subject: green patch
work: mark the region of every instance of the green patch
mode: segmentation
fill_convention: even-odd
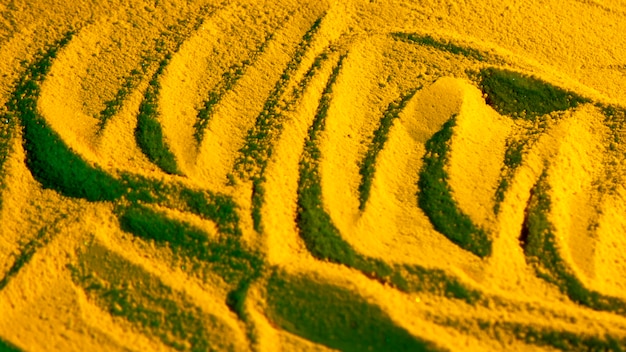
[[[364,158],[360,164],[359,173],[361,176],[361,182],[359,186],[359,209],[363,211],[369,198],[373,179],[375,174],[375,165],[378,155],[383,148],[388,138],[388,135],[394,120],[395,120],[411,98],[415,95],[416,90],[412,90],[396,101],[390,103],[387,109],[384,113],[380,121],[379,126],[374,133],[371,143]]]
[[[329,215],[324,211],[321,199],[321,189],[319,177],[316,170],[312,168],[312,164],[302,161],[300,171],[300,179],[298,193],[298,215],[297,219],[300,235],[304,241],[309,252],[318,259],[327,260],[351,266],[354,266],[359,256],[341,237],[338,231],[332,222]]]
[[[135,205],[118,209],[119,219],[121,228],[137,237],[150,241],[154,241],[161,246],[168,246],[177,258],[184,260],[188,258],[194,258],[201,261],[202,265],[194,264],[195,269],[204,271],[208,269],[222,277],[232,288],[225,303],[244,323],[249,321],[245,306],[245,302],[250,284],[260,276],[264,267],[264,261],[260,255],[242,247],[238,237],[228,236],[210,241],[205,232],[189,224],[168,218],[164,214],[151,209],[145,206]],[[237,214],[229,212],[233,209],[228,203],[231,200],[221,200],[211,203],[206,203],[205,198],[199,193],[184,190],[182,198],[187,201],[187,205],[209,216],[226,219]],[[233,235],[241,234],[236,224],[227,223],[218,226],[227,227],[222,233]],[[254,339],[253,333],[249,338]]]
[[[281,128],[281,117],[279,104],[291,77],[298,68],[302,61],[306,52],[310,46],[314,35],[319,29],[322,17],[315,21],[311,27],[303,37],[290,61],[275,85],[264,105],[263,109],[256,119],[255,126],[248,133],[245,144],[240,151],[240,157],[237,161],[236,168],[241,174],[248,175],[258,174],[261,167],[266,163],[268,158],[271,153],[271,147],[272,139]],[[312,66],[312,70],[316,70],[321,64],[322,59],[321,56],[317,63]]]
[[[4,339],[0,338],[0,351],[5,352],[20,352],[23,351],[16,346],[7,341],[3,340]]]
[[[241,235],[240,230],[238,227],[239,218],[237,212],[237,205],[230,197],[218,194],[214,194],[206,191],[195,191],[187,189],[183,189],[179,194],[180,199],[185,203],[184,209],[209,220],[215,221],[221,233],[236,235]]]
[[[528,206],[526,222],[523,227],[527,229],[527,237],[524,242],[524,252],[528,259],[535,269],[538,276],[555,285],[573,301],[596,310],[608,311],[620,314],[626,313],[626,303],[620,299],[606,295],[587,289],[574,273],[567,263],[561,257],[553,227],[548,218],[551,207],[551,201],[548,191],[547,174],[544,172],[534,188]]]
[[[137,86],[137,82],[140,80],[140,76],[141,72],[137,70],[133,70],[130,75],[125,78],[121,88],[117,92],[114,98],[110,100],[105,102],[105,108],[99,113],[98,117],[100,121],[98,127],[98,131],[101,132],[105,127],[108,121],[114,116],[118,113],[127,97],[131,92]]]
[[[264,203],[264,186],[267,163],[273,152],[274,143],[282,130],[283,112],[289,110],[298,102],[307,86],[328,57],[325,53],[318,55],[311,66],[296,87],[289,98],[284,98],[291,76],[296,72],[312,42],[315,34],[319,29],[323,17],[319,17],[313,24],[303,37],[291,59],[265,102],[263,109],[256,119],[255,126],[248,131],[244,145],[239,151],[239,155],[235,163],[235,171],[241,178],[246,178],[253,183],[252,210],[253,227],[258,233],[262,232],[261,209]]]
[[[456,120],[453,116],[426,144],[426,153],[423,159],[424,162],[418,183],[420,191],[419,196],[419,205],[428,217],[436,230],[444,235],[462,248],[482,257],[490,255],[492,249],[489,237],[484,231],[473,224],[470,218],[459,209],[453,198],[447,181],[448,177],[445,168],[447,161],[448,143],[452,136]]]
[[[138,175],[133,174],[126,172],[122,172],[119,177],[126,190],[125,199],[134,203],[139,202],[166,204],[171,197],[171,193],[175,193],[175,187],[167,184],[159,180],[154,180]]]
[[[591,336],[584,334],[549,329],[541,329],[519,324],[508,324],[504,323],[504,328],[512,332],[520,339],[527,343],[544,347],[552,347],[564,351],[623,351],[623,347],[626,343],[624,339],[617,339],[611,336],[607,335],[603,337]]]
[[[265,167],[263,167],[261,177],[252,177],[252,207],[251,214],[253,222],[253,229],[259,233],[263,231],[262,224],[262,218],[261,213],[264,202],[265,190],[264,185],[265,179],[264,175]]]
[[[432,47],[433,48],[444,51],[481,61],[487,61],[488,55],[478,50],[457,45],[444,40],[439,40],[432,37],[433,36],[397,32],[391,34],[394,39],[409,43]]]
[[[286,331],[331,348],[343,351],[428,351],[439,350],[434,344],[420,340],[393,322],[387,314],[376,305],[368,303],[365,299],[346,289],[316,282],[307,278],[290,276],[280,273],[274,273],[269,279],[267,290],[268,316],[276,324]]]
[[[495,196],[494,214],[498,214],[500,209],[501,204],[504,199],[506,192],[517,169],[522,163],[523,152],[527,142],[511,140],[507,142],[507,148],[505,152],[504,165],[501,172],[502,174]]]
[[[66,219],[67,215],[61,215],[48,225],[40,229],[34,237],[22,245],[19,251],[19,254],[16,255],[13,263],[0,281],[0,290],[4,289],[13,278],[17,276],[20,271],[30,262],[37,251],[47,245],[59,231],[54,229],[60,221]]]
[[[208,93],[208,99],[204,102],[203,106],[198,112],[194,126],[194,137],[199,145],[203,140],[206,128],[209,122],[215,107],[223,98],[237,83],[244,75],[247,70],[259,57],[265,50],[273,38],[273,34],[269,34],[257,49],[251,54],[249,58],[238,64],[232,65],[222,76],[222,80]]]
[[[317,258],[334,261],[341,263],[354,264],[358,255],[349,245],[342,240],[338,231],[332,223],[330,217],[323,208],[320,177],[318,173],[318,160],[321,153],[316,144],[318,136],[324,129],[326,118],[330,104],[332,90],[340,71],[344,57],[343,56],[333,70],[323,93],[312,125],[309,130],[309,136],[305,144],[303,156],[300,163],[298,193],[298,223],[300,231],[300,235],[304,240],[308,250]]]
[[[6,173],[4,169],[4,166],[11,152],[11,142],[14,135],[15,125],[15,120],[12,114],[6,113],[0,114],[0,193],[6,187],[6,183],[3,179],[6,177]],[[2,197],[0,197],[0,211],[2,208]]]
[[[158,107],[158,96],[160,89],[160,84],[158,80],[160,76],[169,62],[169,56],[162,61],[159,68],[153,77],[141,103],[137,120],[137,125],[135,131],[135,136],[139,147],[148,158],[152,162],[158,166],[164,171],[170,174],[180,174],[174,154],[170,150],[164,138],[161,124],[158,119],[159,114]]]
[[[303,240],[308,251],[318,259],[345,265],[358,270],[367,276],[382,283],[390,284],[404,291],[420,291],[441,292],[447,296],[464,300],[471,304],[477,301],[480,296],[477,292],[467,288],[455,279],[448,276],[441,271],[424,269],[417,266],[397,266],[393,267],[380,260],[366,257],[358,253],[344,240],[328,214],[324,209],[319,171],[319,161],[321,153],[317,145],[318,134],[324,131],[325,121],[329,109],[333,86],[340,71],[344,56],[342,57],[330,76],[323,94],[306,142],[302,158],[300,162],[298,191],[298,211],[297,220],[300,236]]]
[[[101,247],[96,245],[81,255],[79,265],[70,267],[74,283],[81,286],[91,301],[114,316],[125,319],[136,329],[145,334],[157,337],[166,345],[180,351],[234,350],[237,345],[233,345],[230,328],[216,316],[204,312],[193,304],[186,296],[173,290],[145,271]]]
[[[514,118],[522,118],[533,120],[539,116],[558,111],[563,111],[575,107],[580,104],[589,102],[589,100],[571,92],[561,89],[541,80],[512,71],[494,68],[482,69],[479,75],[480,85],[483,92],[487,96],[486,102],[501,114],[510,116]]]
[[[46,188],[53,189],[66,196],[82,198],[92,201],[109,201],[119,198],[124,191],[122,185],[116,180],[97,167],[92,166],[74,153],[62,140],[59,135],[50,128],[45,120],[37,111],[37,102],[40,92],[40,85],[45,78],[59,49],[66,45],[74,34],[70,32],[64,39],[53,45],[45,53],[41,53],[36,61],[28,67],[25,73],[20,79],[7,105],[8,111],[20,119],[24,130],[24,146],[27,154],[26,163],[35,178]]]
[[[496,321],[480,319],[460,319],[445,317],[435,317],[435,322],[442,325],[452,327],[465,334],[472,334],[477,337],[483,339],[493,339],[497,341],[502,341],[507,337],[529,345],[552,348],[564,351],[622,351],[626,341],[623,337],[612,336],[609,334],[599,333],[596,335],[567,331],[567,329],[535,326],[528,324],[504,321]],[[477,326],[481,330],[476,330]]]
[[[185,39],[189,37],[191,33],[199,28],[203,21],[202,17],[206,15],[210,8],[204,6],[200,11],[200,15],[193,21],[187,18],[180,20],[175,24],[168,26],[168,30],[164,31],[155,39],[153,48],[143,53],[140,65],[140,69],[134,69],[123,80],[122,86],[118,90],[114,98],[105,102],[104,109],[97,115],[100,121],[98,133],[103,131],[108,121],[119,112],[130,93],[138,86],[140,81],[152,70],[157,63],[161,62],[172,52],[176,51],[181,46]]]
[[[443,270],[437,269],[428,269],[413,265],[404,265],[397,271],[404,272],[403,277],[406,281],[406,287],[405,291],[412,292],[426,292],[435,294],[441,296],[462,300],[470,304],[474,304],[478,302],[482,299],[482,294],[478,291],[468,287],[457,279],[446,274]]]
[[[258,256],[242,248],[236,238],[227,237],[216,242],[210,242],[205,232],[188,224],[168,218],[164,214],[142,205],[132,205],[118,211],[121,228],[137,237],[147,240],[152,240],[159,244],[168,246],[178,258],[196,258],[208,264],[210,268],[231,284],[237,284],[242,281],[248,281],[259,276],[263,263]]]
[[[26,264],[30,262],[36,251],[46,245],[50,241],[50,237],[46,229],[42,229],[36,234],[35,238],[26,243],[20,250],[20,254],[16,256],[15,260],[5,275],[0,281],[0,290],[4,289],[13,277],[15,277]]]
[[[505,165],[509,168],[514,169],[520,166],[522,162],[522,154],[525,144],[524,142],[510,142],[505,153],[505,157],[504,161]]]

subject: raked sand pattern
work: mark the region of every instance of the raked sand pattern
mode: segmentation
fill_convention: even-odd
[[[380,1],[221,1],[147,0],[90,2],[6,0],[0,3],[0,351],[349,351],[626,350],[626,35],[626,3],[619,1]]]

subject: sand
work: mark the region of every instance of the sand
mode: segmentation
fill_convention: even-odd
[[[626,143],[626,2],[619,0],[517,1],[361,0],[339,1],[215,1],[147,0],[88,2],[5,0],[0,3],[0,351],[334,351],[626,350]]]

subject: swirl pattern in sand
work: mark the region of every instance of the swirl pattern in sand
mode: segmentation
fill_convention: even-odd
[[[557,38],[526,54],[510,42],[531,43],[537,32],[515,32],[513,39],[476,28],[507,18],[512,32],[528,10],[536,27],[551,8],[529,10],[511,5],[491,17],[495,4],[464,6],[451,3],[391,2],[188,2],[159,0],[69,8],[56,4],[2,5],[2,107],[0,113],[0,350],[285,350],[408,351],[431,350],[622,350],[626,345],[626,216],[624,123],[624,68],[593,52],[594,42],[615,32],[591,32],[572,61],[587,59],[584,68],[543,48],[564,43]],[[572,5],[605,19],[624,19],[623,7],[572,1]],[[572,20],[556,33],[565,38]]]

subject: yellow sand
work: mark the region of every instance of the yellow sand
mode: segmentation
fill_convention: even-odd
[[[569,275],[593,292],[626,301],[626,174],[623,139],[623,128],[611,131],[600,106],[589,103],[544,117],[546,126],[504,116],[493,109],[468,75],[490,65],[529,74],[601,104],[626,108],[626,2],[615,0],[480,1],[422,0],[276,1],[144,0],[93,2],[7,0],[0,3],[0,125],[24,65],[71,29],[77,33],[53,61],[36,103],[38,112],[73,153],[112,176],[131,173],[179,187],[218,193],[235,201],[244,248],[261,252],[265,272],[251,284],[245,304],[246,323],[224,304],[233,285],[203,265],[194,273],[194,257],[178,260],[170,249],[141,239],[122,229],[117,211],[128,202],[91,202],[44,188],[29,170],[23,130],[17,120],[4,164],[0,164],[0,280],[8,278],[0,293],[0,341],[26,351],[169,351],[168,337],[158,336],[105,309],[72,279],[72,267],[90,264],[92,270],[131,281],[143,279],[167,287],[163,297],[179,305],[193,305],[202,317],[213,316],[221,323],[209,335],[225,335],[230,340],[214,342],[217,349],[273,351],[330,351],[333,347],[290,331],[271,319],[265,287],[272,269],[346,289],[384,312],[397,328],[443,349],[459,351],[512,350],[551,350],[556,347],[519,335],[512,326],[570,334],[576,338],[619,339],[616,344],[626,349],[626,320],[623,313],[595,309],[568,297],[565,286],[541,278],[520,242],[528,205],[539,182],[549,185],[550,210],[547,214],[558,255]],[[414,265],[449,276],[485,297],[479,304],[471,304],[430,287],[420,292],[406,292],[347,265],[316,259],[300,236],[298,194],[300,161],[325,88],[341,56],[344,60],[331,92],[324,129],[317,134],[322,209],[328,214],[342,241],[362,257],[392,266]],[[447,146],[446,181],[457,208],[490,238],[493,253],[481,259],[439,232],[419,205],[419,179],[428,140],[454,115],[456,123]],[[248,176],[238,174],[237,164],[247,136],[305,34],[319,17],[322,23],[277,98],[276,110],[283,123],[270,142],[272,148],[263,177],[264,203],[260,206],[261,232],[253,229],[253,185]],[[181,175],[166,174],[143,153],[134,136],[140,105],[161,59],[154,44],[173,28],[185,37],[179,43],[165,42],[172,55],[157,82],[160,88],[156,101],[163,140],[177,161]],[[359,210],[359,168],[387,106],[411,89],[418,89],[391,125],[384,148],[378,154],[367,205]],[[214,107],[201,142],[194,140],[196,115],[230,67],[251,60],[241,76]],[[223,238],[218,223],[166,203],[148,206],[151,210],[199,229],[211,242]],[[528,140],[522,163],[510,179],[497,213],[495,195],[503,174],[507,141]],[[428,46],[399,41],[391,33],[413,33],[484,53],[488,63]],[[132,70],[141,68],[146,65],[120,107],[100,132],[98,117]],[[16,260],[42,233],[47,239],[15,274],[11,272]],[[327,54],[305,89],[295,94],[317,56]],[[271,33],[273,38],[253,59],[249,59]],[[107,271],[108,262],[128,269],[123,272]]]

